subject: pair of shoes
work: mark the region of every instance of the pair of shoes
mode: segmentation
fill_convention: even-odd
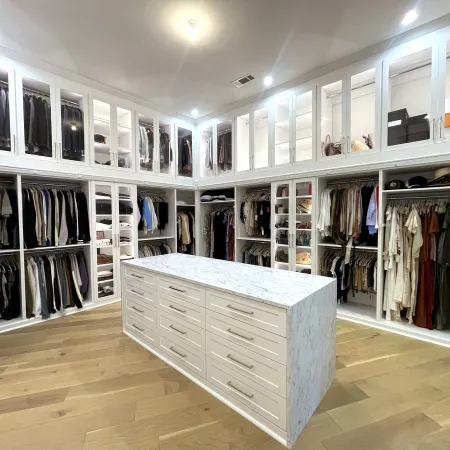
[[[280,222],[276,224],[275,223],[275,228],[289,228],[289,220],[286,218]]]

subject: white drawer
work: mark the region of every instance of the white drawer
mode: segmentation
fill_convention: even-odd
[[[158,345],[158,330],[152,327],[147,320],[132,313],[127,311],[126,315],[124,319],[124,323],[125,329],[135,336],[139,339],[141,339],[151,345],[157,347]]]
[[[158,308],[162,311],[166,311],[187,322],[205,329],[205,308],[173,296],[165,292],[158,291]]]
[[[287,315],[285,309],[280,308],[260,302],[256,302],[242,297],[227,293],[207,288],[206,291],[206,308],[216,312],[220,313],[279,335],[286,337],[286,328]]]
[[[147,303],[155,307],[157,306],[157,290],[155,286],[148,285],[144,282],[140,282],[136,280],[125,278],[124,283],[124,290],[125,294],[129,293],[144,300]]]
[[[166,333],[174,336],[204,354],[206,350],[205,345],[205,339],[206,333],[205,329],[196,326],[189,323],[185,320],[165,311],[159,310],[158,313],[158,328],[159,328]]]
[[[126,292],[124,301],[128,310],[127,313],[130,311],[136,315],[150,322],[151,326],[156,329],[157,323],[157,309],[149,305],[147,300],[144,300],[135,295]]]
[[[206,309],[206,331],[220,336],[226,339],[280,363],[286,365],[286,338],[282,337],[231,318]]]
[[[234,343],[208,332],[206,345],[207,349],[206,353],[207,357],[213,359],[219,363],[222,369],[232,374],[240,374],[252,381],[270,390],[280,396],[286,399],[286,366],[285,366]]]
[[[200,353],[184,342],[160,330],[160,336],[159,341],[161,350],[172,357],[175,361],[185,367],[191,372],[197,376],[201,376],[202,378],[206,378],[206,368],[205,355]]]
[[[131,280],[135,280],[139,283],[146,283],[147,287],[152,286],[156,289],[157,285],[157,277],[156,275],[145,270],[141,270],[137,268],[126,265],[125,268],[125,277]]]
[[[223,371],[221,364],[207,357],[207,377],[208,381],[223,390],[255,411],[280,428],[286,431],[286,400],[283,398],[246,379],[242,376],[238,374],[231,375]]]
[[[203,307],[205,306],[205,287],[192,283],[168,277],[160,276],[158,278],[158,288],[159,292],[166,292],[175,297]]]

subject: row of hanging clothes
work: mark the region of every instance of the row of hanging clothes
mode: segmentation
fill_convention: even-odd
[[[86,197],[78,186],[47,185],[31,184],[27,186],[26,182],[22,190],[23,202],[23,234],[26,248],[70,245],[83,242],[87,243],[91,241],[90,233],[89,216]]]
[[[153,154],[154,150],[154,141],[153,126],[139,122],[139,147],[140,169],[147,171],[153,171],[153,162],[154,158]]]
[[[82,308],[88,292],[90,280],[88,268],[83,252],[60,252],[28,256],[25,260],[26,317],[40,317],[47,319],[58,311],[62,313],[68,308],[73,307]]]
[[[170,247],[166,242],[161,243],[155,243],[151,244],[143,243],[139,243],[138,252],[138,257],[140,258],[156,256],[161,255],[173,253]]]
[[[330,183],[328,187],[321,193],[319,217],[317,225],[324,242],[330,242],[342,245],[377,246],[379,192],[378,179],[367,179],[365,180],[354,180]]]
[[[173,155],[171,143],[170,130],[170,126],[168,132],[160,126],[159,133],[159,137],[160,141],[159,142],[160,153],[159,157],[160,167],[164,173],[169,168],[173,160]]]
[[[388,198],[385,216],[385,229],[383,253],[383,261],[385,273],[383,300],[383,309],[392,321],[407,321],[421,328],[434,329],[448,328],[450,324],[450,199],[448,195],[441,197],[392,198]]]
[[[84,161],[85,153],[84,119],[84,111],[75,103],[61,99],[62,143],[62,158],[64,159],[76,161]]]
[[[178,142],[178,173],[182,175],[192,177],[193,158],[192,151],[192,132],[184,136],[180,134],[180,130],[179,129]]]
[[[24,119],[24,133],[26,149],[26,153],[41,156],[52,157],[52,146],[53,142],[52,138],[51,119],[51,108],[50,97],[45,94],[35,93],[24,89],[23,103]]]
[[[18,211],[17,191],[12,187],[12,183],[8,181],[2,182],[0,180],[0,249],[19,249],[19,234]]]
[[[357,251],[354,248],[349,255],[346,251],[339,249],[333,249],[325,252],[320,262],[319,269],[320,275],[330,277],[337,279],[337,297],[338,303],[347,303],[350,290],[354,296],[358,292],[369,294],[375,294],[377,289],[377,252]]]
[[[168,222],[168,215],[169,211],[167,198],[166,196],[155,193],[140,191],[137,196],[137,201],[140,217],[138,225],[138,231],[143,233],[145,235],[151,233],[156,233],[159,231],[164,230]]]
[[[177,248],[179,253],[195,254],[195,217],[194,213],[189,211],[185,212],[178,211],[177,216]]]
[[[2,82],[0,80],[1,85],[0,86],[0,150],[11,151],[10,117],[9,92],[8,83]]]
[[[242,254],[242,262],[246,264],[261,266],[266,267],[271,267],[271,251],[270,244],[262,243],[250,243],[243,246],[241,250]]]
[[[217,132],[217,165],[221,172],[225,171],[232,170],[232,130],[230,129]],[[204,167],[212,171],[214,167],[213,141],[213,137],[209,136],[204,140],[205,156]]]
[[[223,208],[219,209],[211,209],[206,212],[204,218],[204,223],[203,236],[205,243],[205,256],[217,259],[232,261],[234,261],[235,224],[235,215],[234,208]]]
[[[240,220],[244,225],[247,236],[252,237],[261,237],[270,238],[270,234],[271,228],[270,224],[271,214],[271,194],[270,189],[260,189],[248,192],[241,198],[240,213]]]
[[[3,256],[0,260],[0,281],[1,285],[0,292],[0,320],[11,320],[20,317],[21,313],[20,282],[20,265],[16,258],[14,257]]]

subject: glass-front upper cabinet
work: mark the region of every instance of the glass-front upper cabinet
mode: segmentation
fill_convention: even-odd
[[[274,106],[275,110],[274,131],[274,153],[273,164],[276,166],[288,164],[292,162],[291,130],[291,128],[290,97],[282,100],[277,101]]]
[[[439,118],[439,132],[443,140],[450,141],[450,39],[443,43],[444,45],[445,62],[444,64],[445,72],[444,77],[445,75],[445,95],[443,105],[443,110]]]
[[[97,165],[113,166],[114,152],[112,142],[112,109],[110,104],[93,98],[92,117],[93,124],[94,158],[94,163]]]
[[[214,146],[214,141],[213,134],[214,136],[213,126],[208,126],[200,130],[200,174],[201,178],[205,178],[210,177],[215,175],[215,169]]]
[[[174,125],[169,121],[163,118],[159,118],[159,150],[158,173],[166,175],[173,175],[173,162],[174,158],[173,151],[173,141]]]
[[[0,133],[0,151],[3,151],[11,153],[16,153],[17,149],[16,111],[15,86],[15,81],[14,72],[7,64],[0,60],[0,108],[1,112]]]
[[[133,130],[133,116],[131,110],[125,109],[121,107],[116,107],[116,136],[117,140],[115,164],[117,168],[129,169],[133,169],[133,141],[134,137]]]
[[[157,173],[157,163],[155,151],[155,144],[154,133],[155,119],[149,114],[144,114],[138,113],[138,128],[137,132],[138,144],[138,166],[140,171]]]
[[[251,167],[250,162],[250,115],[251,114],[247,113],[242,115],[237,116],[236,121],[236,152],[237,170],[238,172],[250,170]]]
[[[313,159],[313,148],[315,148],[315,143],[316,121],[312,119],[315,117],[315,107],[314,103],[315,99],[315,90],[308,90],[308,91],[294,95],[295,132],[294,162],[308,161]]]
[[[251,169],[261,169],[269,166],[269,110],[267,107],[261,108],[254,111],[254,130],[253,151],[251,155]]]
[[[192,134],[192,130],[187,129],[177,125],[177,172],[178,176],[187,177],[193,177],[193,157]]]
[[[217,144],[216,159],[217,161],[216,166],[216,175],[227,174],[232,173],[233,167],[233,129],[231,120],[221,122],[216,125],[216,140]]]

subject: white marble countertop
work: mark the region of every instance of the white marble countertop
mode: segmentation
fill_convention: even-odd
[[[125,261],[123,264],[149,270],[164,275],[172,276],[181,279],[198,283],[202,285],[270,304],[287,309],[306,298],[314,292],[336,280],[319,276],[263,267],[196,256],[175,253],[171,254]]]

